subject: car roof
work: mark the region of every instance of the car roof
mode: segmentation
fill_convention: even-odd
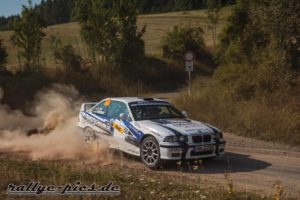
[[[141,102],[145,101],[143,102],[152,101],[160,101],[169,102],[163,99],[154,98],[148,97],[114,97],[112,98],[105,98],[108,99],[119,101],[121,101],[125,103],[137,102]]]

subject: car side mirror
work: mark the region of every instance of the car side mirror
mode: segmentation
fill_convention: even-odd
[[[129,114],[121,113],[119,117],[121,120],[130,121],[131,121],[130,116],[127,115]]]
[[[185,117],[188,117],[188,113],[186,111],[182,111],[182,115]]]

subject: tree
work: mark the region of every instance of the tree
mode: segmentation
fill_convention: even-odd
[[[259,93],[266,93],[273,92],[281,88],[290,88],[295,82],[297,76],[299,76],[300,68],[300,37],[300,2],[296,0],[285,1],[275,0],[255,0],[251,1],[245,0],[240,0],[233,10],[232,15],[229,17],[228,24],[221,35],[221,39],[218,46],[218,58],[221,64],[215,73],[215,78],[232,89],[236,96],[248,99]]]
[[[181,27],[175,26],[174,29],[166,34],[162,41],[162,45],[163,57],[171,59],[176,59],[178,60],[183,59],[184,56],[187,51],[192,51],[198,58],[202,56],[204,54],[205,50],[205,45],[203,37],[203,30],[199,27],[193,28],[189,26]]]
[[[217,28],[220,16],[220,12],[222,7],[221,0],[207,0],[207,17],[209,21],[209,28],[210,28],[212,32],[213,46],[214,47],[216,46],[217,32]]]
[[[40,61],[41,53],[41,44],[42,40],[45,35],[42,29],[45,27],[40,15],[33,7],[31,1],[29,0],[29,6],[27,7],[23,5],[21,16],[20,20],[14,20],[13,24],[14,32],[13,36],[11,38],[13,45],[19,48],[19,52],[18,54],[20,61],[24,64],[25,70],[29,71],[33,71],[38,70],[38,66]]]
[[[142,38],[146,28],[144,26],[141,31],[138,31],[137,24],[137,18],[138,14],[137,9],[137,5],[133,2],[129,0],[116,0],[112,1],[104,0],[77,0],[76,3],[75,18],[79,22],[81,29],[81,36],[86,43],[95,61],[100,56],[100,61],[124,67],[124,66],[132,64],[134,60],[137,60],[144,55],[144,42]]]
[[[64,71],[68,73],[68,74],[72,72],[83,72],[83,69],[81,68],[82,60],[83,60],[81,56],[76,53],[74,48],[72,45],[68,44],[64,44],[61,40],[57,38],[52,36],[51,38],[51,42],[52,46],[53,56],[56,62],[57,63],[62,64],[64,68]]]
[[[0,71],[1,71],[5,70],[5,66],[7,62],[7,59],[8,55],[4,46],[2,40],[0,40]]]
[[[64,23],[72,21],[71,20],[72,12],[74,8],[74,6],[75,0],[42,0],[40,4],[35,7],[35,8],[41,15],[46,24],[49,25]]]
[[[281,59],[280,63],[284,63],[286,67],[292,66],[292,68],[300,71],[300,6],[300,2],[296,0],[283,1],[277,0],[273,0],[269,1],[265,0],[261,2],[254,5],[250,8],[251,10],[252,20],[254,25],[259,27],[260,31],[267,37],[269,44],[274,46],[281,53]]]
[[[219,43],[217,47],[216,55],[216,59],[221,63],[229,62],[233,61],[238,63],[242,60],[250,59],[254,57],[249,50],[251,45],[251,41],[249,41],[251,37],[254,37],[257,43],[263,44],[264,39],[261,37],[256,37],[264,35],[259,32],[257,27],[251,25],[251,28],[249,27],[251,23],[251,18],[249,10],[251,2],[244,0],[240,0],[236,6],[233,9],[228,19],[228,23],[220,34]]]
[[[243,60],[256,66],[261,62],[262,56],[267,53],[272,54],[275,52],[282,54],[278,58],[283,59],[277,64],[282,63],[287,68],[291,67],[299,70],[300,37],[300,2],[296,0],[285,1],[275,0],[253,0],[255,1],[240,0],[237,5],[233,10],[232,14],[229,18],[229,23],[222,33],[219,48],[219,55],[223,63],[224,62],[234,62],[239,63]],[[270,48],[270,52],[265,51]]]
[[[143,38],[142,38],[146,30],[146,25],[139,31],[137,25],[138,10],[137,7],[138,5],[129,0],[118,0],[115,6],[116,11],[119,23],[119,42],[118,55],[116,55],[118,65],[121,65],[126,68],[127,67],[133,65],[145,56],[145,46]]]
[[[117,34],[117,24],[113,17],[113,10],[107,6],[108,1],[104,0],[77,0],[75,10],[75,19],[79,22],[80,26],[80,32],[81,36],[87,45],[89,49],[90,55],[96,61],[99,56],[101,57],[97,60],[101,62],[107,61],[114,60],[113,55],[112,55],[116,50],[116,43],[118,39]]]

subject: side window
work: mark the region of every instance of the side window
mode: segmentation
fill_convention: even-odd
[[[170,114],[170,109],[169,111],[168,107],[164,106],[159,106],[161,107],[157,107],[160,109],[159,116],[168,115]]]
[[[93,108],[92,112],[96,114],[102,115],[106,115],[108,108],[109,107],[105,105],[105,102],[107,101],[104,101],[99,104],[94,108]]]
[[[115,119],[119,119],[120,118],[120,114],[123,113],[127,115],[128,116],[129,114],[126,104],[121,102],[116,101],[112,101],[110,105],[107,113],[107,117]]]

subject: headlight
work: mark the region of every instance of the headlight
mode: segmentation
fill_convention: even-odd
[[[188,136],[166,136],[163,141],[164,142],[186,142],[188,140],[187,137]]]
[[[166,136],[163,141],[166,142],[178,142],[178,140],[177,136]]]
[[[219,139],[223,138],[223,136],[222,132],[215,132],[215,139]]]
[[[179,139],[177,139],[181,142],[186,142],[187,140],[187,136],[179,136]]]

